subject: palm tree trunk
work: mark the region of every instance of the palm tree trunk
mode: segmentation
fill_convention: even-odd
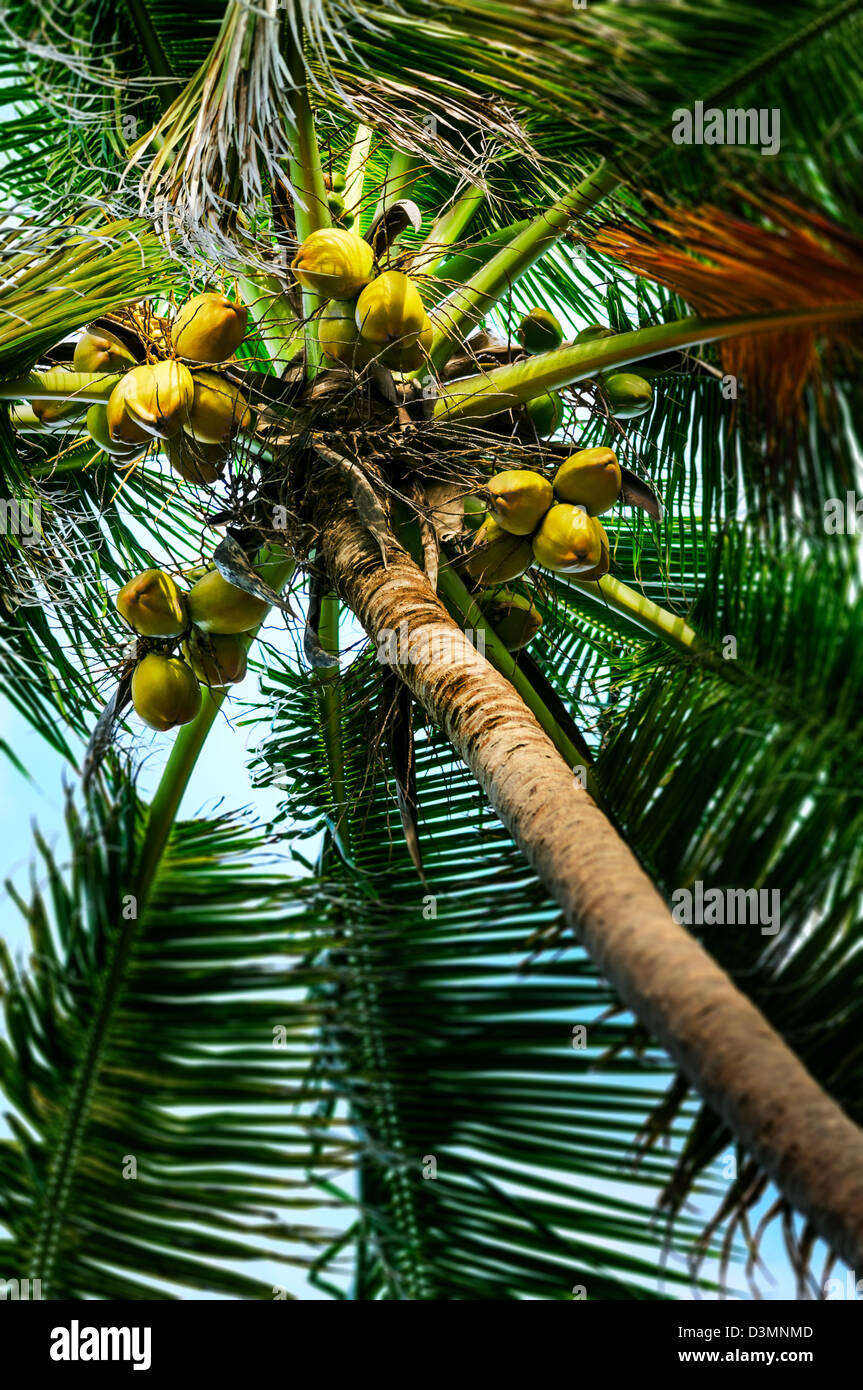
[[[473,648],[438,600],[425,576],[394,542],[388,550],[388,568],[383,568],[377,546],[359,523],[351,500],[337,485],[320,499],[319,520],[323,554],[332,582],[375,643],[407,622],[410,643],[398,651],[395,668],[474,774],[494,808],[618,995],[675,1059],[688,1078],[765,1169],[791,1204],[806,1216],[835,1253],[853,1268],[863,1266],[863,1133],[827,1095],[758,1010],[687,931],[678,924],[631,851],[580,784],[512,685]]]

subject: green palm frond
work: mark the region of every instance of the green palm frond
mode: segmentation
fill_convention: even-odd
[[[293,888],[261,860],[253,827],[225,818],[177,825],[148,895],[139,884],[136,867],[142,847],[142,810],[127,781],[116,801],[93,797],[83,817],[71,800],[67,810],[70,862],[66,872],[44,845],[40,877],[22,908],[27,916],[33,955],[22,973],[3,960],[7,1041],[1,1051],[4,1090],[14,1106],[13,1137],[0,1143],[0,1220],[8,1233],[0,1242],[5,1269],[28,1271],[48,1298],[165,1299],[201,1289],[228,1298],[273,1298],[277,1291],[243,1267],[263,1259],[307,1269],[337,1232],[319,1224],[331,1202],[323,1194],[311,1204],[304,1174],[314,1161],[335,1172],[348,1166],[352,1143],[339,1124],[312,1112],[306,1080],[310,1039],[326,1004],[291,999],[296,990],[309,991],[305,959],[316,930],[300,884]]]

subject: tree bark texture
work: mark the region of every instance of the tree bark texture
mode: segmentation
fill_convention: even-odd
[[[394,667],[432,718],[442,728],[594,960],[624,1002],[674,1058],[691,1082],[765,1169],[791,1204],[806,1216],[835,1253],[853,1268],[863,1268],[863,1133],[821,1088],[770,1024],[684,927],[678,923],[633,854],[566,764],[510,683],[480,656],[438,600],[424,574],[394,542],[385,569],[377,546],[360,524],[347,492],[335,487],[318,508],[323,554],[332,582],[374,642],[406,623],[413,648],[400,650]]]

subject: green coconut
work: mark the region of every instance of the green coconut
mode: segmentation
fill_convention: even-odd
[[[483,590],[477,597],[477,601],[484,615],[509,651],[517,651],[526,646],[542,627],[542,617],[539,611],[528,597],[504,589],[500,590]]]
[[[616,373],[603,379],[602,388],[611,413],[617,419],[625,420],[636,418],[649,411],[653,403],[653,389],[647,380],[633,373]]]
[[[485,587],[508,582],[521,576],[532,564],[533,554],[530,540],[513,534],[501,527],[493,517],[488,517],[476,533],[471,551],[465,567],[469,575]]]
[[[519,341],[527,353],[539,353],[555,349],[560,346],[564,339],[564,331],[554,314],[542,307],[534,307],[520,322],[516,331]]]
[[[247,664],[246,639],[240,634],[215,634],[194,630],[183,647],[185,657],[199,682],[209,687],[222,687],[241,682],[246,674]]]
[[[190,621],[204,632],[220,634],[234,634],[249,631],[256,627],[265,617],[269,607],[266,602],[228,582],[216,569],[209,571],[194,584],[186,599]]]
[[[553,435],[560,426],[563,418],[563,402],[559,392],[548,392],[527,402],[526,409],[538,437],[542,439]]]

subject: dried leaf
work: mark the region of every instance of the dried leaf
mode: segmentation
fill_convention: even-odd
[[[384,568],[388,568],[387,551],[392,539],[382,504],[375,490],[358,462],[347,458],[314,439],[313,446],[320,457],[343,472],[349,487],[362,524],[375,539],[379,547]]]
[[[380,259],[397,238],[409,225],[418,233],[422,222],[422,214],[416,203],[408,199],[404,199],[392,203],[376,216],[364,238],[372,248],[376,258]]]
[[[131,699],[131,681],[134,667],[130,667],[122,676],[114,692],[101,713],[92,733],[84,756],[82,776],[83,786],[86,790],[111,747],[115,724],[123,710]]]
[[[417,812],[416,774],[413,725],[413,699],[411,693],[394,671],[386,670],[383,674],[383,687],[387,708],[385,731],[386,744],[396,784],[397,801],[401,822],[411,859],[423,884],[427,883],[422,863]]]
[[[319,628],[321,615],[322,601],[330,587],[316,575],[312,575],[309,585],[309,598],[303,643],[305,657],[314,669],[330,669],[339,667],[339,658],[322,647],[319,640]]]
[[[235,539],[229,534],[220,543],[213,555],[213,561],[217,570],[227,582],[278,608],[293,618],[296,615],[289,601],[278,594],[253,570],[249,557]]]

